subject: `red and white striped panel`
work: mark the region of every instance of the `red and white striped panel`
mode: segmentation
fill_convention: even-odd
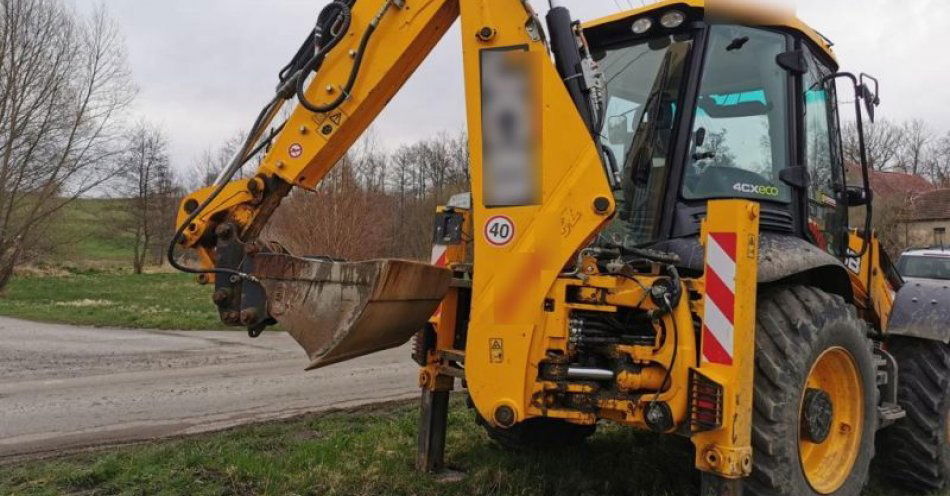
[[[447,263],[447,255],[448,245],[437,244],[433,244],[431,259],[430,264],[440,267],[446,267]],[[441,303],[432,316],[434,318],[440,318],[442,313],[442,307]]]
[[[710,363],[729,365],[733,363],[735,329],[734,324],[737,233],[709,233],[706,254],[705,283],[706,294],[703,324],[702,350],[704,359]]]
[[[431,261],[429,262],[433,265],[441,267],[445,267],[447,262],[447,253],[448,245],[434,244],[432,250]]]

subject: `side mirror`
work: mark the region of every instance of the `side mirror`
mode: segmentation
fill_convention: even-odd
[[[822,78],[818,83],[823,84],[839,78],[845,78],[850,80],[855,92],[854,106],[860,153],[860,158],[862,181],[862,187],[849,187],[841,201],[847,202],[848,206],[865,206],[866,210],[862,250],[855,256],[860,257],[866,253],[869,248],[873,222],[873,206],[871,200],[872,192],[870,186],[870,171],[862,116],[861,101],[864,100],[866,111],[873,122],[873,110],[880,102],[877,92],[878,86],[876,79],[863,73],[860,78],[849,72],[840,72]],[[872,81],[875,88],[872,92],[864,80]]]
[[[864,187],[856,186],[847,186],[845,193],[845,201],[848,207],[852,207],[863,206],[869,204],[870,200],[868,192]]]
[[[607,135],[609,143],[613,145],[628,145],[633,133],[629,131],[629,123],[626,115],[620,115],[618,116],[612,116],[608,118],[607,127]]]
[[[869,118],[870,122],[875,122],[875,109],[876,105],[874,103],[876,97],[867,86],[862,84],[860,87],[861,98],[864,102],[866,112]]]
[[[875,119],[875,108],[880,105],[879,88],[879,83],[877,79],[867,74],[863,73],[860,76],[860,97],[864,100],[865,108],[871,122],[873,123]],[[873,83],[873,91],[869,86],[866,80]]]

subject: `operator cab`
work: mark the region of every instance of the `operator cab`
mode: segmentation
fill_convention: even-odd
[[[584,33],[606,82],[603,125],[598,139],[621,171],[621,182],[615,189],[618,214],[605,233],[612,242],[635,246],[662,245],[666,250],[677,251],[676,239],[697,239],[707,200],[723,198],[754,199],[762,204],[761,230],[808,239],[811,243],[840,258],[847,254],[848,201],[840,201],[847,190],[840,141],[834,76],[838,68],[828,41],[793,17],[784,18],[780,24],[765,26],[710,22],[697,2],[668,1],[585,25]]]

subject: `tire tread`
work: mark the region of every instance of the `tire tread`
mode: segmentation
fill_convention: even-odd
[[[898,394],[900,406],[908,413],[905,418],[883,431],[881,467],[889,480],[909,489],[923,493],[942,490],[950,481],[950,450],[947,446],[945,419],[950,405],[950,350],[946,344],[911,338],[894,338],[889,343],[889,350],[899,363],[899,381]]]
[[[794,374],[788,373],[791,367],[808,367],[809,351],[815,348],[823,328],[839,320],[845,321],[841,327],[866,340],[866,323],[858,319],[854,308],[840,297],[809,286],[777,286],[759,294],[756,324],[756,348],[752,444],[753,448],[753,472],[745,484],[746,494],[757,496],[799,496],[792,481],[799,464],[797,449],[786,440],[798,438],[797,426],[792,428],[785,417],[789,405],[787,399],[790,391],[797,391],[800,387]],[[868,453],[856,462],[849,488],[862,488],[867,479],[869,461],[873,453]],[[870,356],[870,341],[867,340],[867,356]]]

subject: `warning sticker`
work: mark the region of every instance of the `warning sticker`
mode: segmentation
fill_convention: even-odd
[[[513,221],[509,218],[505,216],[494,216],[488,220],[485,226],[484,233],[486,240],[491,244],[495,246],[504,246],[508,244],[514,239],[515,231],[515,227]]]
[[[302,155],[303,151],[303,146],[298,143],[294,143],[288,148],[288,153],[291,158],[298,158]]]
[[[490,363],[502,363],[504,358],[503,344],[503,340],[500,338],[489,338],[490,358]]]

